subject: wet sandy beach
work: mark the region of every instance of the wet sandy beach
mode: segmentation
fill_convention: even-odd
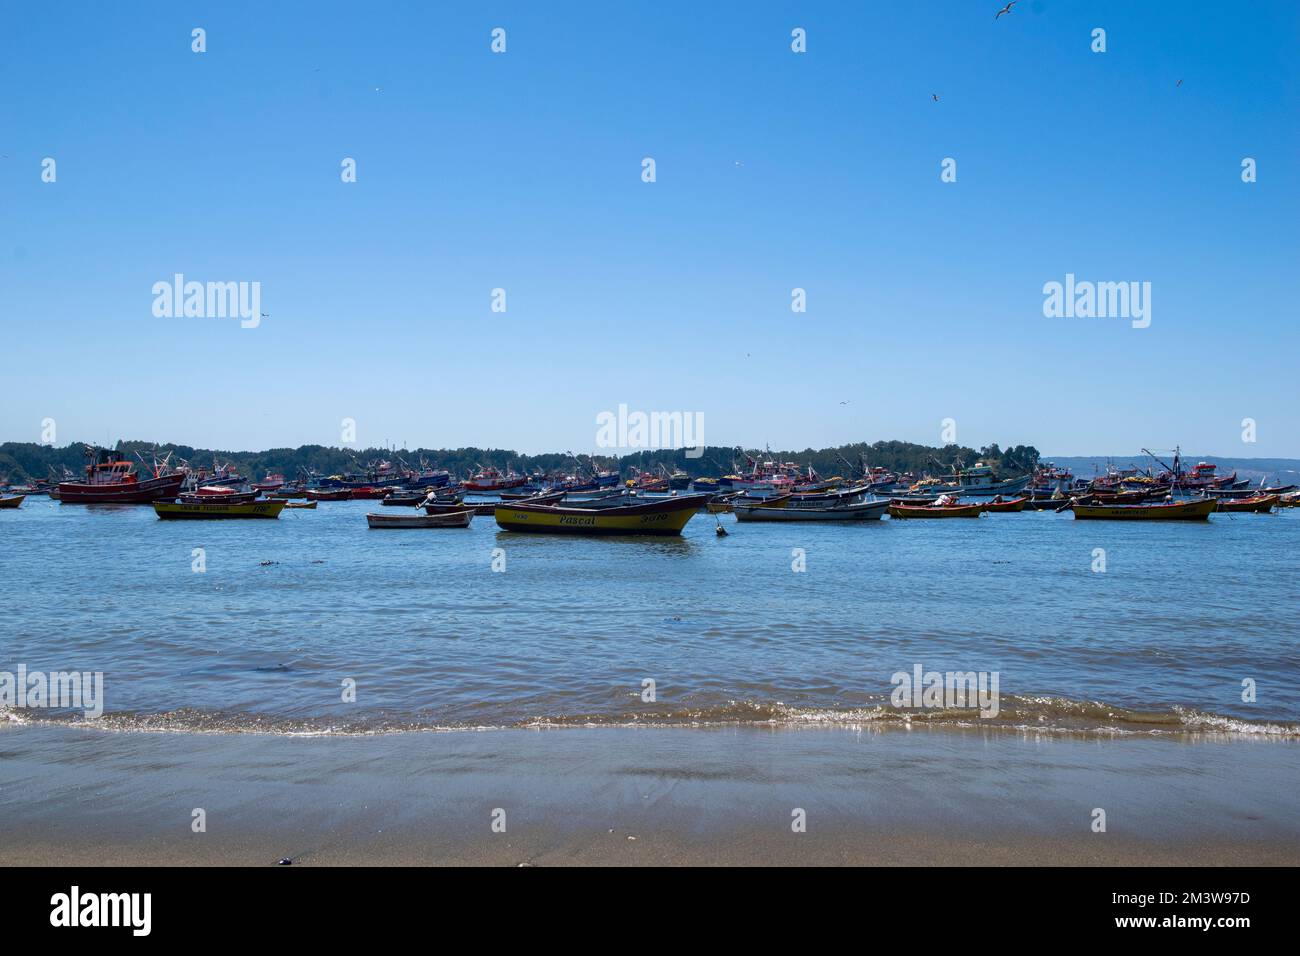
[[[110,732],[29,725],[0,731],[0,858],[10,865],[185,864],[271,865],[286,857],[298,865],[391,864],[557,865],[580,864],[1296,865],[1300,860],[1300,765],[1293,742],[1231,738],[1100,738],[953,730],[700,728],[515,730],[314,737],[244,734]],[[1096,808],[1106,811],[1106,833],[1091,831]],[[194,810],[202,809],[206,832],[193,832]],[[807,829],[792,829],[800,809]]]

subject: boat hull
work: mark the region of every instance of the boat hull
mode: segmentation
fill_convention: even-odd
[[[984,510],[991,513],[1018,513],[1023,511],[1029,500],[1027,496],[1015,500],[1000,502],[990,502],[983,505]]]
[[[282,500],[260,500],[242,504],[194,504],[174,502],[154,502],[153,507],[159,518],[167,520],[244,519],[277,519],[287,503]]]
[[[1232,513],[1269,513],[1279,503],[1280,495],[1264,495],[1251,498],[1233,500],[1217,499],[1217,511]]]
[[[850,505],[827,507],[789,507],[735,506],[734,511],[738,521],[747,522],[855,521],[880,520],[890,506],[887,500]]]
[[[14,509],[19,508],[27,495],[18,495],[8,498],[0,496],[0,508]]]
[[[473,510],[466,509],[458,511],[435,514],[418,515],[366,514],[368,526],[372,529],[420,529],[443,528],[468,528],[474,516]]]
[[[889,507],[889,514],[892,519],[903,519],[922,518],[926,519],[947,518],[978,518],[985,511],[985,506],[979,504],[944,507],[901,505],[891,503]]]
[[[593,535],[643,535],[666,536],[678,535],[708,497],[704,495],[689,495],[651,503],[604,509],[588,509],[556,506],[502,503],[495,508],[495,519],[503,530],[530,533]]]
[[[351,491],[346,489],[333,489],[329,490],[309,490],[305,492],[305,496],[308,500],[315,501],[345,501],[351,499]]]
[[[1075,518],[1082,520],[1206,520],[1219,504],[1213,498],[1195,501],[1144,505],[1089,505],[1076,502],[1072,508]]]
[[[156,501],[175,499],[186,476],[180,473],[140,481],[103,484],[91,484],[76,482],[65,482],[59,484],[60,501],[65,504],[151,503]]]

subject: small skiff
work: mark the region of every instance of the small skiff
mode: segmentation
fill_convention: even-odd
[[[978,518],[983,513],[987,506],[983,504],[957,505],[904,505],[891,503],[888,512],[892,519],[931,518]]]
[[[776,507],[743,505],[737,504],[734,509],[737,520],[742,522],[801,521],[848,521],[879,520],[890,506],[887,499],[860,503],[822,507]]]
[[[468,528],[474,516],[474,510],[465,509],[458,511],[434,514],[419,515],[385,514],[367,513],[366,518],[370,529],[460,528]]]
[[[1246,498],[1233,499],[1217,498],[1217,511],[1235,513],[1268,513],[1280,502],[1280,496],[1276,494],[1265,494]]]
[[[1029,500],[1028,496],[1022,497],[1010,500],[1001,500],[995,499],[983,505],[985,511],[993,513],[1015,513],[1022,512]]]

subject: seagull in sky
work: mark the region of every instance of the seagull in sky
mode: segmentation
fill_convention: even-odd
[[[1018,0],[1011,0],[1007,5],[998,11],[995,15],[995,20],[999,18],[1003,15],[1012,12],[1012,8]]]
[[[1176,84],[1176,87],[1180,87],[1183,81],[1182,79],[1179,79]]]
[[[938,94],[932,94],[932,100],[936,102],[938,102],[940,98],[939,98]]]

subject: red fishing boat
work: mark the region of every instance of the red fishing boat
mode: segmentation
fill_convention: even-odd
[[[142,479],[135,474],[133,462],[118,460],[116,452],[106,449],[87,446],[86,482],[60,482],[58,489],[60,502],[72,504],[120,503],[149,503],[154,501],[175,499],[186,477],[184,472],[168,470],[165,462],[154,466],[153,477]]]
[[[304,492],[304,496],[309,500],[314,501],[345,501],[351,499],[351,489],[347,488],[333,488],[329,489],[310,489]]]
[[[275,473],[271,473],[266,475],[262,482],[253,483],[251,486],[253,490],[261,492],[267,492],[274,491],[282,487],[285,483],[285,478],[283,474]]]
[[[470,479],[463,483],[462,487],[467,491],[478,492],[497,492],[522,486],[527,483],[527,477],[519,475],[512,471],[507,474],[503,474],[494,466],[483,467]]]

